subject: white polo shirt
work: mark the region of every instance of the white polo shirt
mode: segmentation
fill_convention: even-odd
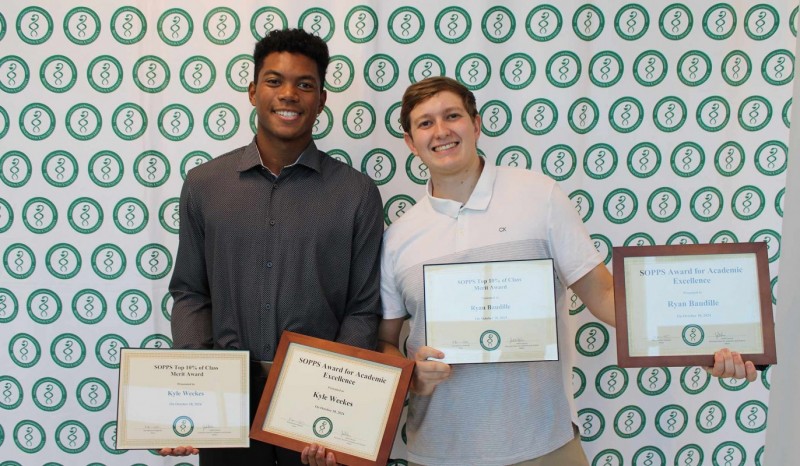
[[[551,178],[527,170],[493,166],[486,163],[470,199],[462,206],[459,202],[431,197],[429,182],[428,194],[385,232],[382,265],[381,292],[384,320],[410,316],[410,335],[407,342],[408,355],[413,355],[425,342],[423,264],[553,258],[555,267],[560,361],[547,362],[453,365],[450,378],[438,386],[430,398],[411,395],[407,424],[409,460],[417,463],[440,466],[474,464],[500,466],[535,458],[553,451],[572,439],[570,389],[571,363],[569,359],[571,338],[566,327],[568,312],[565,289],[602,262],[571,202]]]

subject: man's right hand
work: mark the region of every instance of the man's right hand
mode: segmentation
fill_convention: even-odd
[[[163,448],[158,451],[161,456],[183,456],[196,455],[199,453],[199,449],[189,446],[181,446],[174,448]]]
[[[440,359],[444,358],[444,353],[432,347],[424,346],[417,350],[414,356],[415,364],[411,382],[411,391],[416,394],[423,396],[430,396],[438,384],[449,378],[451,371],[450,365],[439,361],[428,360],[428,358],[433,358]]]

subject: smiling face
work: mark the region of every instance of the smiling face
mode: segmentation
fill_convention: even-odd
[[[423,101],[409,112],[409,130],[403,137],[410,150],[424,162],[430,170],[432,177],[462,174],[480,165],[477,150],[477,141],[480,135],[480,116],[470,117],[460,96],[450,91],[442,91]]]
[[[264,58],[256,80],[249,87],[249,98],[252,105],[256,107],[257,117],[257,138],[268,144],[297,145],[303,147],[310,142],[316,118],[325,106],[326,93],[320,80],[317,64],[310,58],[304,55],[286,52],[272,52]]]

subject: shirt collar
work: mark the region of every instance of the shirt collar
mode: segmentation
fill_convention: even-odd
[[[307,147],[303,150],[294,163],[289,166],[302,165],[319,172],[320,172],[322,154],[317,148],[312,139]],[[242,172],[249,170],[255,167],[263,166],[258,148],[254,139],[246,147],[242,154],[237,167],[237,171]]]
[[[453,218],[457,218],[462,208],[471,210],[482,211],[487,209],[491,200],[494,185],[496,177],[496,167],[488,162],[484,162],[482,171],[478,181],[469,198],[465,204],[449,199],[436,198],[432,194],[432,185],[429,179],[426,188],[428,200],[435,211]]]

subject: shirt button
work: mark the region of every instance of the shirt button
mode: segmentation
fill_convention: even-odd
[[[271,219],[269,222],[270,225],[273,226],[274,226],[276,222],[275,221],[274,219]]]
[[[269,310],[271,309],[271,305],[270,304],[266,304],[265,308],[267,309],[265,310]]]
[[[267,261],[267,266],[268,268],[272,268],[273,264],[270,260],[268,263]]]
[[[270,344],[267,344],[265,348],[268,351],[272,349]]]

